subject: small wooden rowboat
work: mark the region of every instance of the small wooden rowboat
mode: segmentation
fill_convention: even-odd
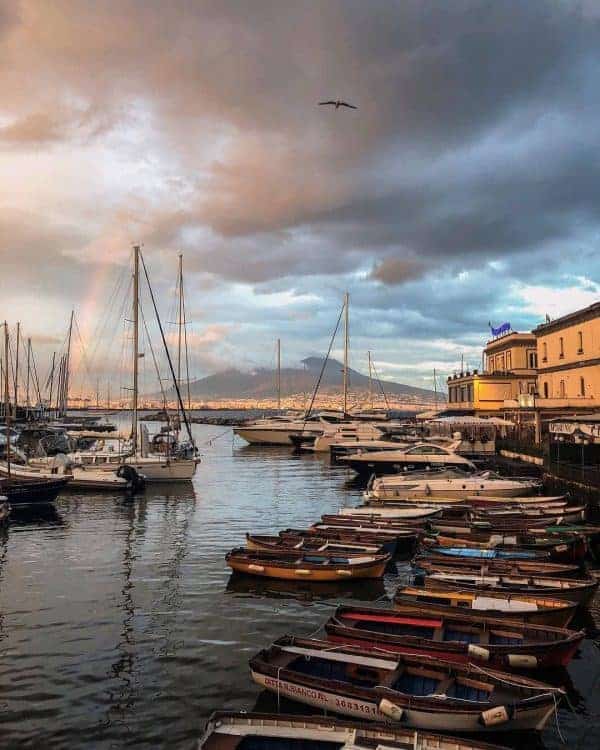
[[[438,534],[433,538],[425,538],[422,544],[431,545],[436,549],[445,548],[465,548],[471,550],[492,550],[520,557],[524,552],[532,552],[536,555],[540,554],[547,555],[549,560],[564,562],[578,562],[583,560],[587,551],[587,542],[584,536],[566,536],[559,539],[551,537],[514,533],[508,534],[472,530],[468,537],[458,537]]]
[[[499,669],[534,669],[567,666],[585,635],[584,631],[577,632],[548,626],[505,621],[488,617],[473,618],[458,612],[437,617],[416,614],[410,609],[380,609],[365,607],[339,607],[325,626],[328,639],[334,642],[397,653],[432,656],[454,662],[487,664]]]
[[[289,714],[270,714],[239,712],[214,712],[209,718],[199,742],[198,750],[310,750],[399,750],[507,750],[497,745],[493,745],[474,739],[461,739],[450,736],[434,734],[382,723],[366,723],[320,716],[306,716]]]
[[[373,545],[344,542],[328,538],[318,537],[314,535],[302,534],[279,536],[251,534],[246,533],[246,550],[260,550],[289,552],[295,550],[332,554],[365,554],[369,555],[386,554],[380,545]]]
[[[432,590],[408,586],[397,590],[394,600],[394,605],[402,609],[409,608],[420,614],[433,613],[442,615],[460,611],[466,616],[476,619],[481,616],[524,621],[530,623],[545,624],[564,628],[568,626],[576,611],[577,603],[544,596],[513,596],[493,591],[482,593],[471,591]]]
[[[372,514],[368,515],[362,514],[355,515],[351,514],[326,514],[321,516],[321,522],[330,525],[360,525],[367,528],[380,529],[393,529],[408,532],[416,530],[420,530],[427,525],[427,519],[417,519],[409,520],[405,519],[385,518],[381,516]]]
[[[347,579],[378,578],[382,576],[386,566],[390,559],[390,555],[344,555],[289,551],[278,551],[274,552],[237,548],[226,554],[226,562],[234,571],[262,577],[291,580],[336,581]]]
[[[315,524],[305,531],[300,532],[323,537],[344,540],[355,540],[370,544],[375,543],[383,547],[385,551],[393,555],[407,554],[413,552],[420,538],[420,531],[416,529],[382,527],[365,524],[348,522],[349,525],[320,523]],[[280,536],[289,533],[295,533],[299,530],[289,529],[280,532]]]
[[[520,575],[532,575],[570,577],[577,577],[581,575],[580,565],[545,562],[531,562],[527,561],[494,559],[488,560],[481,560],[457,557],[451,560],[422,553],[413,558],[412,563],[414,567],[427,572],[443,571],[450,572],[460,572],[469,571],[481,575],[489,574]]]
[[[546,520],[550,526],[553,523],[559,524],[564,523],[577,523],[585,521],[586,511],[586,506],[568,506],[558,509],[553,509],[545,508],[540,510],[526,509],[515,510],[511,508],[494,510],[477,511],[472,514],[474,520],[479,520],[491,522],[503,522],[519,521],[535,523]]]
[[[430,504],[421,506],[412,503],[393,506],[375,506],[371,505],[352,508],[341,508],[339,515],[344,516],[358,517],[381,518],[400,521],[414,520],[423,521],[433,518],[442,512],[443,506]]]
[[[535,507],[543,507],[549,504],[555,504],[560,502],[567,503],[565,495],[551,496],[543,496],[539,495],[533,496],[507,497],[495,496],[475,495],[473,496],[468,496],[465,501],[471,505],[476,507],[487,508],[493,508],[501,506],[514,506],[512,505]]]
[[[252,678],[257,684],[279,695],[321,709],[358,718],[377,720],[390,719],[407,727],[437,731],[469,732],[542,729],[555,710],[563,691],[518,675],[493,671],[475,664],[463,665],[429,657],[382,654],[349,646],[340,645],[333,650],[331,642],[285,636],[250,660]]]
[[[449,547],[431,544],[425,547],[427,556],[433,560],[445,560],[454,562],[464,560],[480,563],[484,561],[498,560],[515,561],[529,561],[539,563],[553,562],[553,558],[548,551],[530,550],[509,550],[472,546],[463,542],[463,546],[457,546]]]
[[[486,592],[491,590],[518,596],[522,595],[547,596],[557,599],[562,599],[586,606],[593,597],[598,587],[598,580],[591,578],[580,579],[558,578],[549,578],[541,576],[523,576],[487,574],[481,575],[463,571],[454,571],[450,572],[435,572],[425,576],[423,582],[426,588]]]

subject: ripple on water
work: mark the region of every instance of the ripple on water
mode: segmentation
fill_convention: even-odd
[[[229,548],[243,543],[245,531],[274,532],[283,527],[303,527],[325,513],[359,501],[360,491],[348,483],[344,468],[330,467],[319,455],[293,456],[286,448],[262,449],[231,447],[231,434],[205,447],[193,491],[186,487],[151,488],[133,502],[111,495],[63,496],[54,511],[29,516],[19,510],[0,542],[0,686],[2,747],[45,748],[190,748],[208,714],[215,708],[251,709],[261,694],[249,679],[248,658],[282,633],[312,634],[318,630],[338,602],[374,602],[397,585],[398,577],[389,572],[383,582],[320,588],[231,577],[223,556]],[[586,741],[581,747],[598,747],[600,660],[597,646],[589,640],[566,674],[569,698],[577,713],[560,710],[560,727],[571,743]],[[203,442],[222,430],[195,424],[196,437]],[[547,748],[561,747],[554,724],[543,735]],[[600,602],[596,599],[593,615],[600,621]],[[406,575],[407,565],[399,565],[399,577]]]

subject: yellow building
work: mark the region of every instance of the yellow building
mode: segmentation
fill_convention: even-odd
[[[448,410],[467,412],[478,414],[496,414],[528,403],[533,397],[536,387],[536,373],[537,363],[536,336],[532,333],[509,332],[504,335],[487,342],[484,352],[485,369],[481,372],[476,370],[460,373],[448,378]]]
[[[587,411],[600,408],[600,301],[586,308],[540,325],[533,331],[537,339],[538,361],[537,390],[536,407],[543,409],[566,409],[578,411]]]

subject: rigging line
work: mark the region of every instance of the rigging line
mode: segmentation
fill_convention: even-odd
[[[150,349],[153,362],[156,372],[160,388],[163,401],[163,405],[166,413],[166,394],[163,385],[158,364],[152,344],[149,333],[145,317],[142,309],[140,306],[140,311],[143,325],[147,341]],[[166,423],[170,426],[170,420]],[[167,414],[167,420],[168,418],[168,412]]]
[[[330,341],[328,350],[325,358],[316,384],[314,389],[308,410],[305,415],[302,430],[303,433],[305,427],[306,421],[312,410],[321,381],[334,343],[345,308],[345,301],[341,309]]]
[[[81,357],[84,369],[88,379],[87,385],[92,390],[94,386],[92,378],[91,366],[88,360],[87,354],[76,316],[74,314],[75,331],[78,337],[81,349]],[[81,388],[81,393],[83,397],[83,385],[85,385],[85,378]]]
[[[189,366],[188,344],[187,329],[187,321],[186,312],[185,295],[183,283],[183,279],[181,279],[181,290],[180,290],[182,302],[183,320],[184,343],[185,355],[186,379],[188,410],[191,410],[191,401],[190,387]]]
[[[31,348],[31,358],[32,370],[34,378],[34,382],[36,389],[38,400],[38,405],[41,406],[42,402],[40,386],[34,352],[33,348]]]
[[[140,256],[146,280],[157,321],[168,362],[170,371],[172,376],[182,414],[188,435],[191,444],[194,445],[194,442],[188,418],[182,400],[179,385],[176,381],[175,373],[166,340],[161,320],[159,315],[153,290],[151,286],[147,269],[143,255],[140,250]]]
[[[93,364],[100,345],[104,340],[105,336],[105,332],[110,322],[110,316],[122,292],[121,288],[125,280],[129,276],[123,267],[120,273],[116,275],[115,283],[107,301],[104,312],[101,317],[92,334],[92,340],[94,344],[91,350],[90,358]]]
[[[382,393],[384,400],[387,409],[390,410],[390,407],[387,395],[384,389],[375,366],[372,361],[371,365],[376,378],[378,384]]]

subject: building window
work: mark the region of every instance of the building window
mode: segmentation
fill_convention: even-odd
[[[585,381],[583,377],[580,377],[580,395],[583,397],[585,397]]]
[[[582,331],[578,331],[578,349],[577,353],[582,355],[583,351],[583,336]]]
[[[509,372],[510,371],[512,366],[512,359],[511,352],[507,352],[506,357],[506,368]]]
[[[559,358],[564,358],[564,341],[563,337],[559,337]]]
[[[560,380],[559,387],[559,397],[564,399],[566,396],[565,382],[564,380]]]
[[[547,344],[545,341],[542,346],[542,354],[543,352],[542,362],[547,362]]]
[[[534,383],[529,383],[528,386],[528,393],[533,395],[534,394],[536,393],[536,384]]]
[[[529,369],[536,369],[537,367],[537,353],[534,351],[529,351],[528,354],[528,363]]]
[[[548,399],[549,395],[548,396],[549,391],[548,386],[548,382],[544,382],[543,386],[543,390],[544,398],[547,399]]]

